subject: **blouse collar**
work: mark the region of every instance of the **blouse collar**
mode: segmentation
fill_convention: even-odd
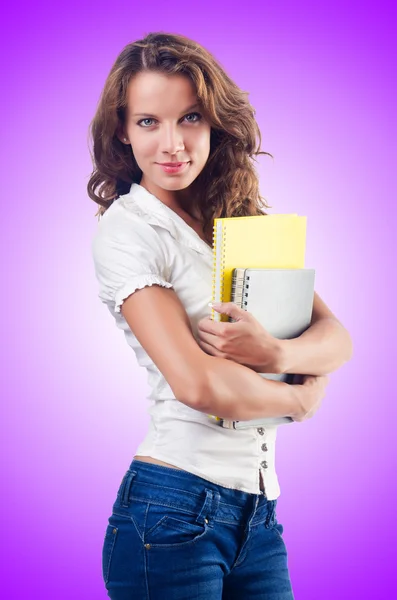
[[[132,183],[129,193],[120,198],[128,207],[150,224],[165,228],[177,241],[189,247],[202,254],[208,254],[212,256],[213,249],[198,235],[196,231],[185,222],[178,214],[139,184]]]

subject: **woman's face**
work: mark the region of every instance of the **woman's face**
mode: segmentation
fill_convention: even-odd
[[[187,77],[180,75],[169,76],[154,72],[140,72],[130,81],[127,94],[126,124],[124,134],[120,138],[123,143],[130,143],[137,163],[143,173],[141,184],[155,195],[162,196],[162,190],[172,193],[187,188],[198,176],[206,164],[210,150],[210,125],[205,119],[199,105],[193,84]],[[173,163],[174,167],[169,168],[163,163]]]

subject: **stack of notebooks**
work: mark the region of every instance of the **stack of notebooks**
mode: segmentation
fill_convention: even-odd
[[[233,302],[253,315],[270,334],[279,339],[291,339],[299,336],[310,326],[313,306],[315,270],[304,268],[306,237],[306,217],[290,214],[224,218],[215,219],[214,225],[212,302]],[[293,422],[290,417],[263,418],[246,421],[233,421],[210,415],[222,427],[237,429],[257,426],[276,425]],[[260,373],[263,378],[292,384],[299,382],[299,374],[286,374]],[[216,321],[226,321],[230,318],[211,310],[211,318]]]

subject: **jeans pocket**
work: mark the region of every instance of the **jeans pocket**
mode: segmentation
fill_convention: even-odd
[[[196,542],[204,536],[208,530],[208,525],[206,521],[200,522],[197,521],[197,514],[178,507],[172,507],[160,504],[149,503],[146,522],[145,533],[145,543],[149,544],[154,547],[168,547],[185,546]]]
[[[118,528],[112,525],[108,524],[106,529],[103,546],[102,553],[102,573],[105,583],[108,583],[111,561],[117,537],[118,532]]]
[[[278,538],[282,540],[284,544],[284,540],[282,536],[284,530],[283,525],[282,525],[276,521],[275,522],[272,528],[270,529],[273,531],[277,534]]]

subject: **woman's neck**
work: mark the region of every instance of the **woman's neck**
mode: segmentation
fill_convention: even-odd
[[[169,190],[165,190],[156,186],[146,182],[144,176],[139,184],[143,187],[150,193],[157,197],[162,202],[185,220],[187,221],[193,221],[197,224],[202,222],[201,212],[195,199],[196,195],[192,186],[183,190],[179,190],[173,191]]]

